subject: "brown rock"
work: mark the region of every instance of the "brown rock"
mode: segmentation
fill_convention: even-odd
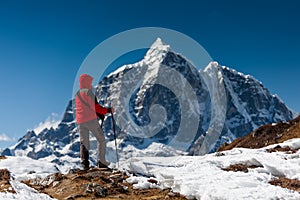
[[[229,144],[225,144],[221,146],[218,150],[219,151],[229,150],[235,148],[240,147],[256,149],[254,148],[260,148],[273,144],[281,143],[287,140],[295,138],[300,138],[300,116],[288,122],[284,123],[285,122],[280,122],[275,125],[270,124],[262,126],[257,129],[251,133],[241,138],[236,139],[236,140]]]

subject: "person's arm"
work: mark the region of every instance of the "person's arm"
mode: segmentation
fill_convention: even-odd
[[[102,107],[98,102],[95,102],[95,109],[96,113],[106,115],[104,114],[110,113],[111,109],[109,108]]]
[[[106,108],[102,106],[98,103],[97,97],[94,95],[92,91],[89,91],[89,94],[92,99],[94,99],[95,110],[97,114],[101,114],[104,115],[113,111],[113,109],[111,108]]]

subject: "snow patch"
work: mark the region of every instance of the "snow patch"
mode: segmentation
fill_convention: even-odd
[[[12,180],[10,182],[13,188],[16,192],[16,194],[2,193],[0,193],[1,200],[8,199],[12,199],[27,200],[31,200],[35,199],[42,200],[53,200],[53,198],[52,198],[46,194],[40,193],[39,193],[34,189],[29,187],[25,184],[18,181]]]
[[[9,170],[11,172],[13,177],[20,181],[21,180],[26,180],[32,178],[39,177],[43,178],[52,173],[55,173],[59,171],[55,165],[56,164],[53,164],[48,162],[44,162],[39,160],[35,160],[28,157],[20,157],[8,156],[7,158],[0,161],[0,167],[1,169],[5,168]]]
[[[150,180],[154,180],[156,181],[154,177],[149,178],[143,177],[132,176],[128,178],[125,180],[129,183],[133,184],[133,188],[136,189],[145,189],[160,188],[160,186],[154,183],[150,182]]]

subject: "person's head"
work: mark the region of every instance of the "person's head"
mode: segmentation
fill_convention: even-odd
[[[92,85],[93,77],[87,74],[83,74],[81,75],[80,75],[79,79],[80,85],[81,90],[83,88],[91,89],[92,87]]]

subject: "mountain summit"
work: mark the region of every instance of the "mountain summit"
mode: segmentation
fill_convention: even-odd
[[[203,70],[196,69],[193,64],[181,55],[173,51],[170,46],[165,44],[158,38],[147,52],[143,60],[136,63],[123,66],[103,79],[96,87],[98,99],[102,102],[110,101],[120,117],[118,123],[117,133],[121,142],[118,147],[125,156],[134,156],[133,148],[138,151],[143,150],[154,155],[161,155],[165,156],[177,154],[176,148],[170,150],[167,146],[172,143],[185,148],[185,152],[193,155],[197,155],[206,136],[212,120],[212,100],[216,97],[210,95],[210,82],[206,81],[214,77],[224,85],[224,95],[226,95],[225,120],[216,144],[209,147],[208,151],[213,152],[224,142],[228,143],[251,132],[262,125],[291,120],[295,117],[293,112],[276,96],[271,94],[261,83],[251,76],[243,74],[227,67],[221,66],[216,62],[212,62]],[[21,138],[17,144],[3,151],[1,155],[17,155],[26,156],[36,159],[42,159],[49,158],[53,163],[57,163],[63,168],[65,162],[71,162],[75,165],[79,164],[79,136],[75,122],[73,118],[72,101],[69,101],[65,113],[61,122],[56,129],[44,129],[40,134],[30,131]],[[108,140],[112,141],[111,118],[107,117],[104,123],[104,131]],[[176,135],[180,129],[197,127],[194,136]],[[187,90],[187,84],[189,84],[196,97],[180,98],[184,93],[180,94],[175,92]],[[114,161],[114,146],[108,142],[107,158]],[[165,74],[165,65],[181,76]],[[176,79],[176,84],[172,84],[169,88],[165,85],[159,84],[164,80],[171,83],[171,79]],[[128,108],[125,109],[121,97],[126,97]],[[95,149],[96,142],[92,139],[91,149]],[[95,151],[90,160],[96,162]],[[156,110],[160,115],[151,116]],[[192,119],[198,119],[196,125]],[[181,116],[193,116],[188,118]],[[162,145],[157,147],[156,143]],[[193,105],[196,109],[191,109]]]

